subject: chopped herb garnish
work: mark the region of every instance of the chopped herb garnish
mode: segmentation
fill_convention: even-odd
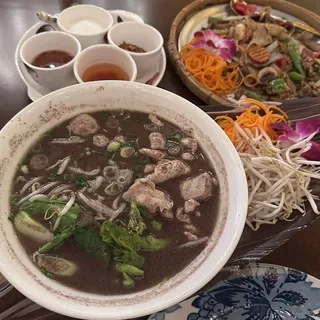
[[[48,177],[47,179],[50,181],[56,181],[57,179],[57,173],[51,173]]]
[[[142,176],[142,171],[141,173],[142,168],[141,164],[137,161],[134,167],[134,172],[136,177],[139,178]]]
[[[73,182],[75,179],[75,175],[73,174],[65,174],[64,173],[63,178],[66,182]]]
[[[66,182],[75,182],[76,187],[78,188],[82,188],[86,186],[87,184],[87,176],[86,176],[82,174],[77,175],[71,174],[65,174],[64,173],[63,178]]]
[[[78,188],[82,188],[86,186],[87,184],[87,176],[83,175],[78,175],[76,178],[75,183],[76,181],[76,187]]]
[[[123,22],[123,20],[119,15],[117,18],[117,23],[119,23]]]

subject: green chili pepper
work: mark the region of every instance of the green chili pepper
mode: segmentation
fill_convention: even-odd
[[[277,94],[282,93],[285,91],[285,82],[283,78],[277,78],[273,80],[269,83],[269,88],[271,89],[273,93]]]
[[[300,52],[300,47],[299,43],[295,40],[291,39],[293,40],[289,40],[287,44],[287,50],[288,54],[290,57],[295,68],[298,72],[299,73],[305,75],[305,70],[302,64],[302,58]]]
[[[258,101],[261,101],[262,103],[263,99],[259,94],[258,94],[251,91],[246,91],[246,93],[245,93],[248,98],[250,98],[254,99]]]
[[[290,72],[288,73],[289,77],[291,80],[296,82],[301,81],[305,79],[305,75],[303,74],[301,74],[297,72],[293,71],[294,72]]]

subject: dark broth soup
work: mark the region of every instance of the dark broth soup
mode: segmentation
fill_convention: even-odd
[[[21,244],[36,266],[47,276],[68,286],[86,292],[102,294],[120,294],[142,290],[160,283],[173,276],[184,268],[201,253],[213,230],[219,205],[219,187],[212,167],[195,139],[188,136],[177,127],[153,115],[135,112],[119,111],[111,113],[104,112],[80,115],[62,124],[46,134],[30,150],[16,174],[13,186],[11,201],[13,213],[10,217]]]

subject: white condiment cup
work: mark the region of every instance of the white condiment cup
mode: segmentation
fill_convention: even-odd
[[[158,62],[163,44],[163,38],[159,31],[153,27],[149,25],[136,22],[123,22],[113,26],[108,33],[108,40],[110,43],[119,47],[123,42],[135,45],[140,47],[146,51],[145,53],[139,53],[131,52],[121,49],[122,50],[127,52],[131,55],[135,62],[137,66],[138,73],[138,77],[142,76],[151,69],[155,69]]]
[[[23,44],[20,50],[20,56],[28,71],[35,81],[41,84],[45,88],[51,91],[53,91],[76,83],[73,74],[73,65],[77,56],[81,51],[81,44],[76,38],[69,34],[58,31],[52,31],[38,34],[31,37]],[[32,63],[35,58],[41,53],[54,50],[55,51],[63,51],[73,56],[72,60],[64,65],[53,68],[45,68],[34,66]]]
[[[78,56],[74,64],[74,74],[78,82],[81,83],[83,82],[82,77],[85,71],[90,67],[97,64],[110,63],[118,66],[125,71],[129,78],[129,81],[135,81],[137,74],[137,68],[135,63],[133,59],[129,54],[129,53],[115,46],[104,44],[92,46],[82,51]]]
[[[73,6],[66,9],[61,12],[57,20],[58,27],[63,31],[73,35],[81,42],[82,48],[86,48],[93,45],[105,43],[104,38],[106,34],[109,30],[113,24],[113,17],[109,12],[102,8],[97,6],[91,5],[76,5],[78,6]]]

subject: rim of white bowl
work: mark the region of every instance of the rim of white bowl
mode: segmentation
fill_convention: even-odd
[[[148,301],[122,306],[91,306],[86,303],[85,306],[78,301],[74,302],[68,300],[64,302],[60,299],[58,305],[45,298],[50,295],[56,302],[58,298],[56,294],[50,293],[47,288],[43,286],[38,290],[24,285],[23,280],[26,278],[33,278],[26,270],[24,275],[12,273],[12,261],[0,261],[0,272],[21,292],[35,302],[42,306],[55,312],[61,313],[65,315],[82,319],[112,320],[117,319],[127,319],[152,314],[180,302],[193,294],[199,290],[213,278],[222,268],[226,264],[238,243],[245,225],[248,199],[247,185],[245,173],[239,156],[233,145],[222,129],[206,114],[189,101],[175,94],[160,88],[138,83],[125,81],[98,81],[96,82],[84,83],[75,85],[55,91],[30,104],[13,117],[2,129],[1,133],[11,130],[14,123],[19,121],[20,116],[36,105],[43,105],[44,102],[49,103],[56,97],[67,97],[72,91],[85,94],[85,88],[92,90],[99,91],[103,90],[103,86],[138,88],[138,90],[147,91],[152,95],[165,95],[167,99],[173,99],[178,102],[183,103],[185,107],[198,109],[198,115],[203,123],[210,124],[210,127],[215,127],[215,136],[218,141],[224,145],[229,154],[231,163],[236,166],[237,178],[242,184],[241,186],[231,186],[236,189],[236,196],[232,201],[236,201],[237,214],[233,214],[236,221],[227,218],[223,230],[219,239],[226,237],[226,228],[228,225],[228,246],[226,247],[223,241],[218,241],[215,247],[206,258],[204,262],[199,266],[199,270],[206,264],[206,274],[192,282],[192,287],[186,285],[186,281],[182,281],[178,286],[184,285],[186,287],[184,291],[179,293],[174,293],[175,288],[169,289],[160,296],[157,296],[151,300],[153,304]],[[217,258],[214,253],[220,246],[221,257]],[[235,175],[227,179],[228,183],[235,180]],[[214,266],[210,269],[210,262],[214,262]],[[49,288],[52,280],[47,279]],[[3,244],[10,251],[6,244]],[[93,293],[89,296],[95,296]],[[39,291],[44,294],[39,294]],[[13,253],[6,253],[9,255]],[[192,274],[189,279],[193,277]]]

